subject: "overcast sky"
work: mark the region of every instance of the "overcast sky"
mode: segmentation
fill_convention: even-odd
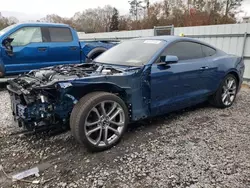
[[[0,11],[17,12],[21,12],[31,14],[42,15],[53,14],[53,13],[57,14],[61,16],[69,17],[73,16],[75,12],[82,11],[88,8],[95,8],[99,6],[102,7],[108,4],[113,6],[117,8],[121,13],[122,14],[128,13],[129,7],[128,0],[10,0],[6,1],[2,1],[0,7]],[[160,0],[150,0],[150,2],[155,2]]]
[[[44,16],[48,14],[57,14],[65,17],[69,17],[73,16],[75,12],[81,11],[88,8],[95,8],[99,6],[102,7],[105,5],[109,4],[119,9],[122,15],[128,13],[129,7],[128,0],[10,0],[6,1],[2,1],[0,7],[0,11],[2,11],[4,17],[6,12],[7,16],[13,12],[18,12],[17,17],[19,17],[24,13],[28,14],[27,16],[33,17],[33,19],[37,19]],[[250,0],[245,0],[244,4],[243,9],[248,12],[247,15],[250,15]],[[150,0],[151,3],[155,2],[160,0]]]

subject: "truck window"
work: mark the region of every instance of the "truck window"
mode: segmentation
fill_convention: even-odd
[[[50,27],[48,28],[49,30],[51,41],[52,42],[69,42],[73,41],[73,37],[71,32],[69,28],[63,28],[57,27],[59,28],[54,27]]]
[[[42,36],[40,27],[23,27],[10,35],[9,37],[14,39],[12,43],[11,42],[12,46],[23,46],[33,42],[42,42]]]

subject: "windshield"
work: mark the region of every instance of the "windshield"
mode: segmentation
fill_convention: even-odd
[[[11,25],[1,30],[0,31],[0,35],[2,35],[16,26],[16,24],[12,25]]]
[[[94,61],[101,63],[113,64],[120,65],[137,66],[141,66],[147,64],[156,52],[162,48],[166,43],[165,41],[159,40],[130,40],[128,41],[122,42],[122,43],[114,47],[97,57]]]

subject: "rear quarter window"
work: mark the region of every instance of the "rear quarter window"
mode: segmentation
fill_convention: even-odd
[[[68,28],[59,28],[61,27],[55,28],[52,27],[48,28],[50,36],[51,42],[69,42],[73,41],[73,37],[70,29]]]
[[[212,56],[216,54],[216,50],[210,47],[203,45],[202,46],[202,50],[206,58],[207,57]]]

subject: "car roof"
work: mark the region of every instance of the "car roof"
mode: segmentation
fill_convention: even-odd
[[[64,24],[57,23],[53,23],[39,22],[27,22],[23,23],[19,23],[15,25],[22,26],[42,26],[40,27],[44,26],[48,26],[61,27],[70,27],[68,25]]]
[[[178,40],[185,40],[197,42],[201,42],[201,41],[191,38],[187,37],[183,37],[170,35],[166,35],[162,36],[157,36],[147,37],[139,38],[137,39],[148,40],[164,40],[168,42],[170,42]]]
[[[161,36],[157,36],[147,37],[137,38],[133,40],[139,40],[137,39],[142,40],[163,40],[169,43],[176,41],[183,41],[196,42],[202,44],[203,44],[212,48],[216,49],[218,49],[205,42],[201,41],[197,39],[186,37],[177,36],[169,35],[165,35]]]

